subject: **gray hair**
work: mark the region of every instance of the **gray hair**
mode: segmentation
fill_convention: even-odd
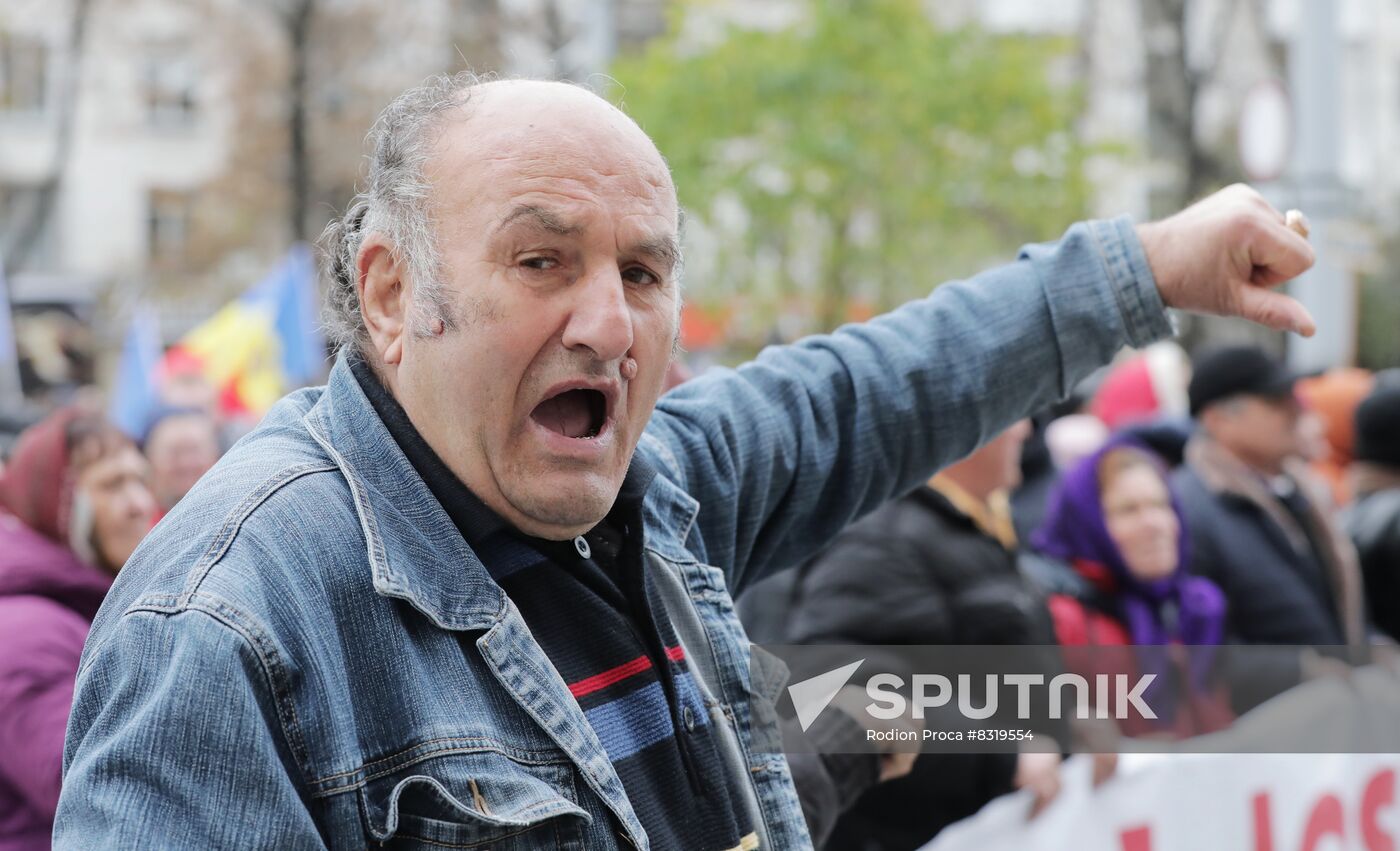
[[[374,231],[386,235],[392,244],[395,260],[405,265],[413,285],[413,310],[408,327],[415,333],[427,334],[431,318],[441,320],[445,329],[455,328],[455,315],[443,286],[437,242],[428,210],[429,187],[422,173],[433,147],[434,136],[449,111],[466,106],[475,88],[489,80],[468,71],[452,75],[437,75],[397,96],[380,114],[367,137],[373,145],[365,188],[358,193],[342,217],[329,223],[319,241],[330,279],[323,319],[328,339],[338,349],[348,347],[365,354],[369,340],[361,312],[356,259],[365,235]]]

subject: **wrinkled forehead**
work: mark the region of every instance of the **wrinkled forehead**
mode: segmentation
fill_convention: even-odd
[[[678,213],[675,190],[666,164],[648,136],[625,114],[587,90],[559,83],[500,82],[481,86],[461,117],[445,125],[425,170],[440,213],[454,213],[478,221],[496,218],[526,194],[556,196],[561,205],[605,205],[607,213],[619,219],[648,218],[647,228],[676,230]]]

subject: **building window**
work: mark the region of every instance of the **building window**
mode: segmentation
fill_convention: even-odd
[[[33,113],[43,113],[47,99],[47,67],[48,53],[46,45],[37,39],[23,37],[12,33],[0,32],[0,112]]]
[[[194,123],[196,116],[196,80],[193,65],[188,59],[168,54],[157,54],[146,59],[144,69],[145,106],[148,126],[165,129],[188,127]]]
[[[184,193],[161,190],[151,192],[147,222],[148,254],[151,266],[165,269],[178,268],[184,264],[190,228],[190,197]]]

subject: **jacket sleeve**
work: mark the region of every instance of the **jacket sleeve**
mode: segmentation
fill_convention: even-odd
[[[641,448],[702,506],[686,545],[725,572],[734,593],[768,572],[803,561],[851,521],[926,479],[933,471],[965,455],[1008,425],[1056,400],[1125,344],[1140,346],[1171,334],[1172,328],[1140,244],[1128,219],[1077,224],[1056,244],[1027,247],[1017,261],[966,281],[939,286],[933,294],[874,320],[786,346],[772,347],[738,370],[713,370],[662,397]]]
[[[72,700],[81,649],[89,625],[81,616],[47,599],[31,598],[26,600],[12,599],[0,603],[0,643],[5,659],[0,664],[0,777],[24,799],[30,811],[51,820],[59,799],[64,735]]]
[[[55,824],[54,848],[256,848],[319,849],[325,846],[297,789],[285,736],[270,694],[265,647],[255,647],[232,621],[220,618],[217,609],[170,612],[128,611],[87,654],[78,681],[65,752],[65,776]]]

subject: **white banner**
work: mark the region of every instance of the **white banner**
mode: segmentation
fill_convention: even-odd
[[[1373,711],[1397,685],[1393,675],[1371,668],[1345,681],[1316,682],[1294,690],[1244,717],[1234,729],[1216,736],[1248,747],[1254,729],[1275,723],[1279,717],[1336,730],[1338,740],[1357,750],[1389,750],[1397,753],[1276,754],[1240,753],[1123,754],[1116,775],[1097,789],[1092,788],[1089,759],[1074,756],[1062,768],[1062,789],[1057,799],[1035,819],[1027,820],[1030,798],[1025,792],[995,800],[975,816],[946,830],[923,851],[1180,851],[1203,849],[1242,851],[1395,851],[1400,847],[1400,807],[1397,803],[1397,775],[1400,771],[1400,716]]]

